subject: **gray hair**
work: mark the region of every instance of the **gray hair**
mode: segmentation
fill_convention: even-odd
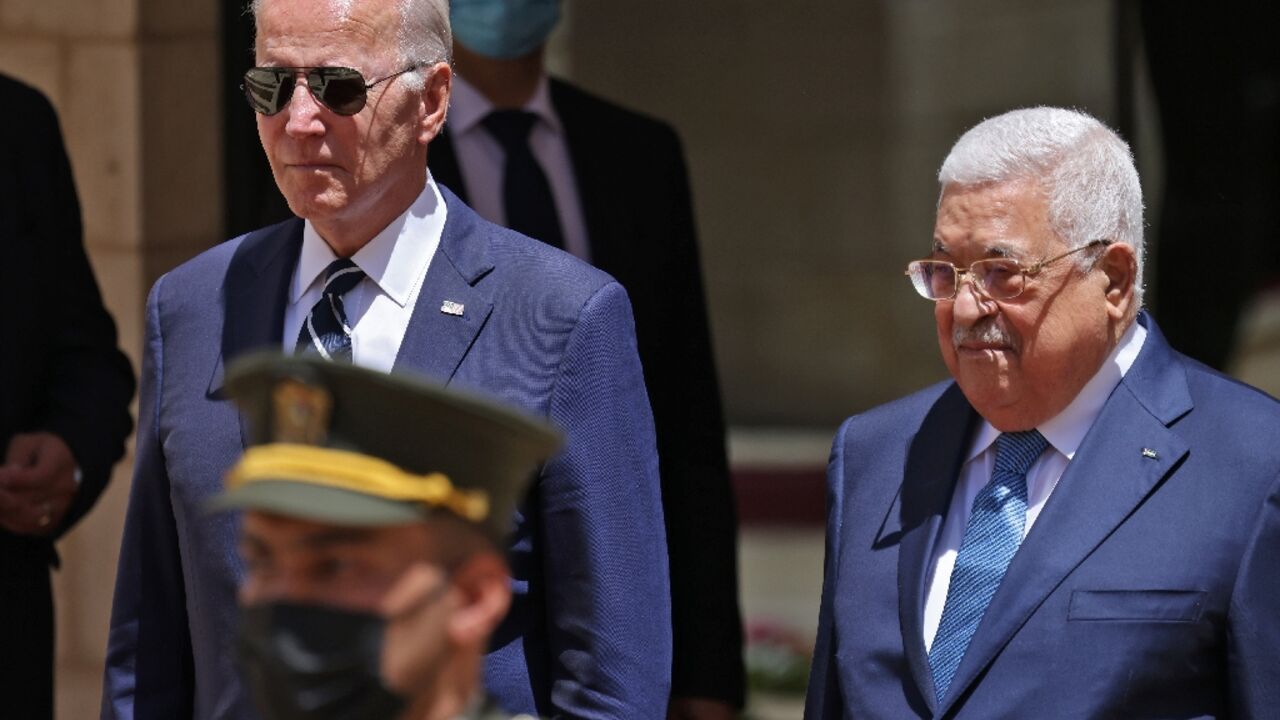
[[[1027,180],[1037,181],[1048,195],[1049,226],[1074,249],[1097,239],[1109,239],[1133,246],[1137,259],[1136,297],[1142,302],[1144,257],[1142,189],[1129,146],[1113,131],[1098,120],[1082,112],[1050,107],[1037,107],[1011,111],[986,120],[969,130],[956,142],[939,170],[938,180],[943,189],[952,184],[969,185]],[[1089,258],[1081,257],[1082,266]]]
[[[452,37],[449,19],[449,0],[397,0],[399,6],[401,21],[398,32],[399,62],[401,66],[452,62]],[[331,7],[342,17],[346,17],[357,0],[328,0]],[[420,90],[426,80],[420,71],[405,74],[404,79],[412,89]],[[254,17],[256,34],[257,17],[264,0],[250,0],[247,10]]]

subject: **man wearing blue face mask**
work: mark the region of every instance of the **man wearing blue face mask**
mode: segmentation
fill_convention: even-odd
[[[735,520],[724,446],[724,430],[700,270],[688,180],[679,140],[670,126],[616,106],[545,74],[544,44],[561,16],[560,0],[453,0],[450,10],[454,36],[455,79],[449,119],[428,153],[432,176],[465,199],[482,216],[575,254],[618,278],[632,299],[640,354],[656,425],[671,574],[674,652],[671,717],[704,719],[730,717],[742,701],[741,626],[736,594]]]

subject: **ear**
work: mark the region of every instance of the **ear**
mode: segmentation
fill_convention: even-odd
[[[440,62],[425,70],[427,74],[424,87],[421,92],[422,106],[420,130],[418,141],[425,146],[441,132],[447,115],[452,85],[452,68],[446,63]]]
[[[1114,243],[1106,247],[1096,266],[1103,271],[1106,279],[1105,294],[1108,314],[1114,321],[1119,322],[1129,318],[1136,312],[1137,257],[1134,248],[1126,243]]]
[[[490,635],[504,618],[511,604],[510,581],[506,563],[496,551],[486,550],[474,554],[455,570],[452,580],[454,586],[462,596],[462,603],[450,617],[447,631],[454,646],[485,648]]]

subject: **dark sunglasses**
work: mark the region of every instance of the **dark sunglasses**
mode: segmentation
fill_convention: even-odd
[[[307,85],[312,95],[318,102],[337,114],[347,116],[357,114],[366,104],[368,90],[379,84],[422,67],[424,63],[416,63],[400,71],[368,83],[359,71],[348,67],[254,67],[245,73],[242,88],[252,110],[264,115],[275,115],[287,106],[293,95],[298,74],[305,73]]]

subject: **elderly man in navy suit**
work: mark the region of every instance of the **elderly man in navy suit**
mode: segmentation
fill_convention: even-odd
[[[444,0],[257,0],[256,67],[246,72],[243,84],[277,183],[297,217],[218,246],[164,276],[150,292],[136,472],[123,542],[110,634],[103,703],[104,718],[252,718],[234,656],[235,589],[244,572],[235,553],[237,521],[200,511],[244,448],[245,432],[223,392],[223,369],[230,360],[253,349],[274,347],[388,371],[422,375],[488,395],[554,422],[566,435],[564,450],[545,464],[518,516],[508,548],[514,598],[511,612],[494,634],[484,670],[485,687],[510,712],[592,718],[659,718],[666,712],[671,662],[669,586],[654,434],[626,293],[614,279],[562,252],[482,220],[426,173],[427,145],[443,126],[451,90],[449,11]]]
[[[1138,177],[1126,144],[1097,120],[1075,111],[1039,108],[1010,112],[977,125],[959,140],[940,169],[941,194],[930,257],[910,264],[906,272],[918,293],[933,303],[941,354],[954,379],[847,420],[835,440],[829,472],[829,517],[824,587],[806,718],[1165,718],[1274,717],[1280,696],[1280,404],[1197,363],[1169,348],[1151,316],[1142,311],[1142,200]]]

